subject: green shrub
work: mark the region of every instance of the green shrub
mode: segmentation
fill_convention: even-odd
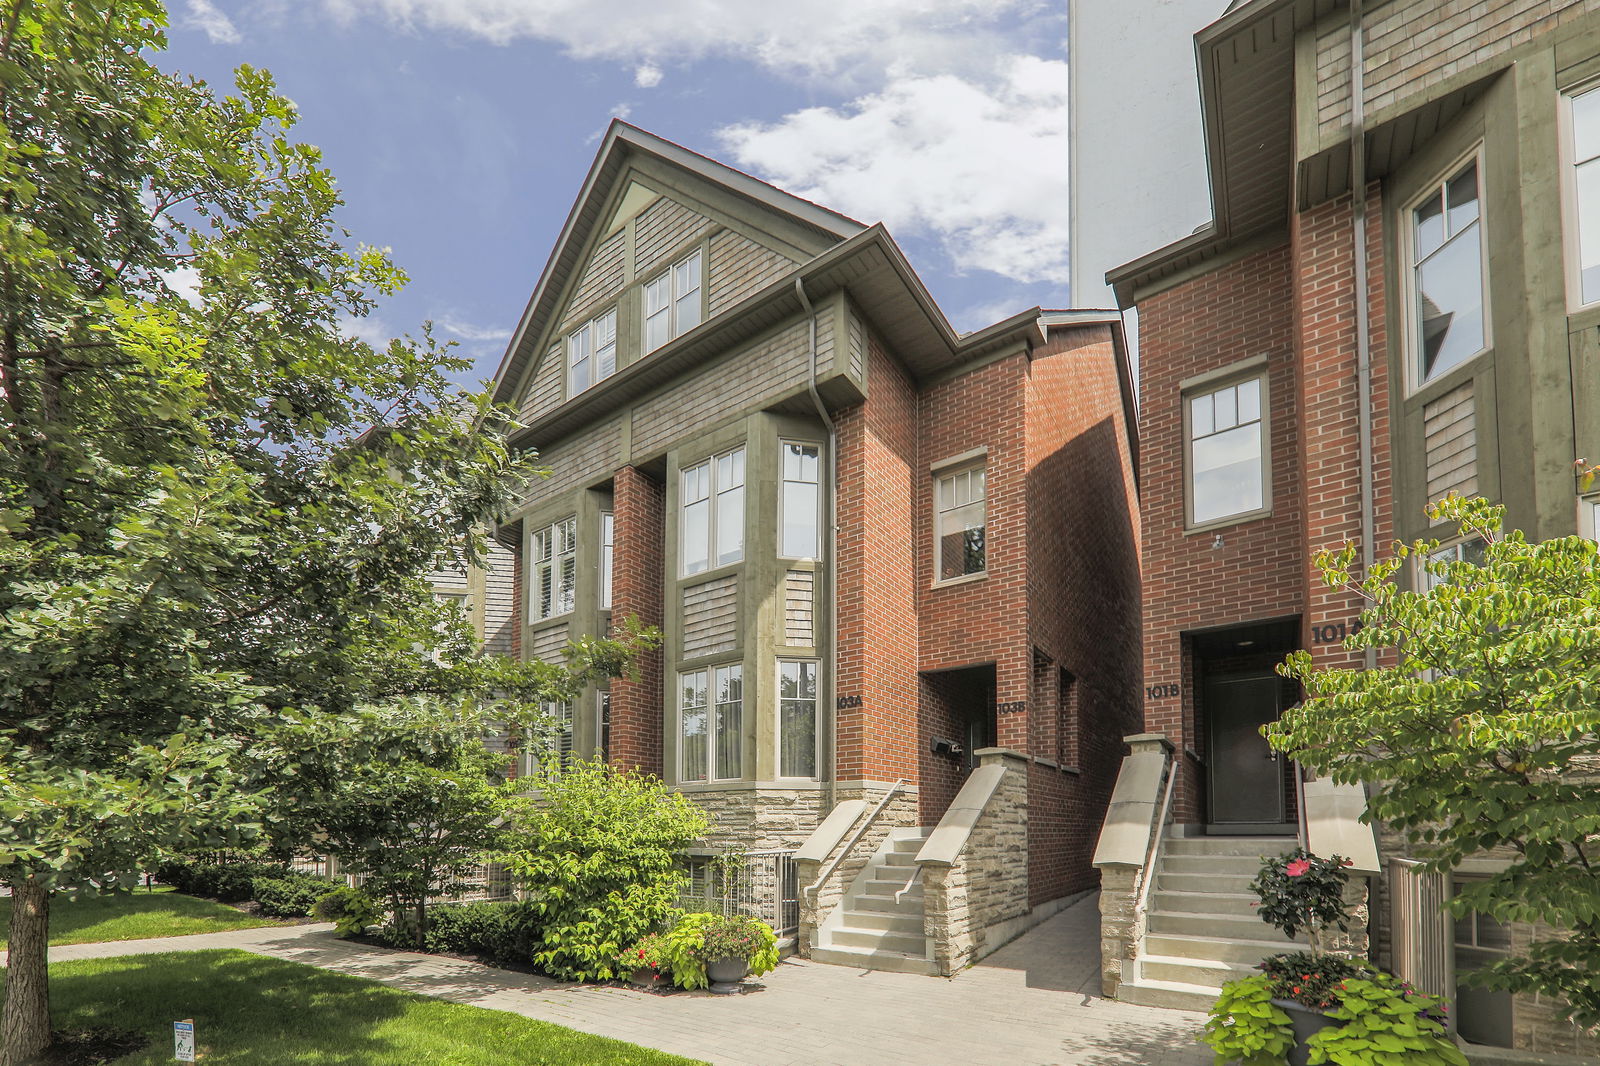
[[[311,909],[311,915],[319,920],[335,922],[337,936],[346,937],[359,935],[368,927],[376,924],[384,918],[384,912],[377,902],[360,889],[342,885],[318,900]]]
[[[1223,986],[1197,1039],[1214,1049],[1217,1063],[1237,1062],[1247,1066],[1282,1066],[1295,1043],[1290,1017],[1284,1010],[1272,1004],[1271,979],[1264,974],[1230,982]]]
[[[611,978],[619,973],[618,954],[646,934],[666,926],[676,912],[676,901],[687,878],[678,857],[709,828],[706,815],[683,795],[671,791],[656,777],[615,770],[601,763],[578,763],[536,776],[529,782],[541,795],[511,832],[508,865],[529,891],[540,925],[540,943],[532,960],[549,974],[566,979],[590,980]]]
[[[683,916],[661,940],[660,955],[665,965],[670,967],[675,983],[686,989],[707,987],[706,964],[724,958],[742,958],[748,962],[751,977],[772,971],[778,963],[776,936],[770,926],[758,919],[740,916],[727,917],[708,913],[691,913]]]
[[[162,864],[156,871],[157,879],[186,894],[210,898],[226,903],[242,902],[254,898],[254,881],[258,878],[285,878],[293,873],[286,865],[250,861],[223,863],[196,861],[182,861]]]
[[[424,950],[432,952],[474,955],[496,963],[531,962],[538,939],[537,917],[529,905],[522,902],[476,902],[440,905],[430,910]],[[410,931],[400,931],[395,943],[406,947],[413,943]]]
[[[273,917],[300,917],[309,915],[318,900],[341,887],[341,882],[329,878],[303,873],[292,873],[282,877],[258,877],[252,880],[252,892],[262,914]]]
[[[1371,980],[1353,979],[1338,986],[1339,1005],[1327,1014],[1342,1023],[1319,1032],[1307,1040],[1311,1062],[1336,1064],[1403,1063],[1407,1066],[1467,1066],[1468,1060],[1448,1038],[1445,1025],[1434,1014],[1443,1010],[1440,1000],[1418,994],[1411,987],[1380,971]]]

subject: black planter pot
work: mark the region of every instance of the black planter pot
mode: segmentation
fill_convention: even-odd
[[[739,990],[739,984],[749,972],[748,960],[741,957],[729,957],[708,962],[706,966],[707,977],[710,982],[709,991],[719,995],[736,994]]]
[[[1288,1066],[1308,1066],[1309,1056],[1308,1039],[1324,1029],[1339,1025],[1339,1021],[1328,1016],[1324,1009],[1308,1006],[1293,1000],[1272,999],[1271,1003],[1289,1014],[1296,1044],[1290,1051],[1287,1060]]]

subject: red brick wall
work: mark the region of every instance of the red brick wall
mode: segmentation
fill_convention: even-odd
[[[1183,652],[1181,634],[1187,630],[1302,613],[1305,590],[1297,370],[1295,363],[1295,295],[1288,244],[1256,252],[1145,300],[1140,306],[1140,449],[1141,453],[1144,686],[1179,685],[1180,696],[1145,700],[1145,729],[1166,734],[1180,751],[1203,751],[1203,738],[1196,736],[1195,679]],[[1259,355],[1268,356],[1272,511],[1267,517],[1209,532],[1185,535],[1184,450],[1180,381]],[[1175,812],[1178,822],[1197,822],[1203,814],[1193,760],[1182,759]]]
[[[659,626],[663,620],[664,485],[631,465],[617,470],[614,482],[613,618],[619,622],[633,616],[645,625]],[[610,761],[615,766],[662,774],[662,725],[663,709],[662,654],[659,647],[640,656],[636,680],[618,678],[611,683],[612,737]]]
[[[837,416],[838,480],[838,573],[836,694],[859,706],[839,709],[835,718],[838,780],[915,780],[917,774],[918,722],[915,508],[918,480],[917,395],[904,369],[872,338],[868,355],[869,398]]]
[[[1089,863],[1124,750],[1122,737],[1142,730],[1138,507],[1127,426],[1112,339],[1106,326],[1052,330],[1049,347],[1035,354],[1025,379],[1028,633],[1034,657],[1027,751],[1053,761],[1069,746],[1077,774],[1037,763],[1031,767],[1029,794],[1030,903],[1035,904],[1096,885],[1099,877]],[[1059,687],[1063,668],[1072,676],[1071,697],[1064,709]],[[1063,721],[1063,711],[1076,711],[1076,723]]]
[[[1346,196],[1297,215],[1292,224],[1291,235],[1298,265],[1297,310],[1299,319],[1301,380],[1302,474],[1305,489],[1303,578],[1307,608],[1301,641],[1321,666],[1350,666],[1360,658],[1337,643],[1317,644],[1311,639],[1311,626],[1355,622],[1362,608],[1358,597],[1347,590],[1326,588],[1314,564],[1316,552],[1360,541],[1358,415],[1354,306],[1350,294],[1354,279],[1350,197]],[[1387,340],[1381,192],[1375,182],[1368,192],[1366,237],[1368,261],[1369,345],[1372,374],[1376,558],[1384,558],[1393,539]]]

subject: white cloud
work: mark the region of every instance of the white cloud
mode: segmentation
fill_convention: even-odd
[[[482,327],[447,316],[439,318],[437,323],[447,331],[464,340],[472,342],[505,341],[511,337],[511,330],[503,328]]]
[[[329,10],[345,19],[374,13],[406,27],[461,32],[503,44],[526,37],[552,41],[579,59],[609,59],[636,64],[639,71],[658,69],[660,60],[691,60],[713,54],[738,58],[790,75],[832,78],[843,72],[881,71],[894,66],[941,70],[964,69],[1001,49],[1002,23],[1055,10],[1046,0],[805,0],[803,4],[734,0],[322,0]]]
[[[937,239],[957,270],[982,269],[1024,282],[1064,283],[1068,280],[1067,64],[1031,56],[1007,56],[997,66],[1000,73],[987,79],[951,75],[900,75],[880,90],[838,108],[816,107],[794,112],[772,123],[748,123],[725,128],[718,136],[737,162],[788,190],[866,222],[883,221],[896,235],[926,235]]]
[[[636,67],[634,78],[635,85],[641,88],[653,88],[660,84],[664,75],[661,68],[653,63],[647,62]]]
[[[212,43],[223,44],[239,44],[242,40],[242,36],[231,19],[209,0],[187,0],[188,15],[182,22],[183,26],[200,30],[206,33]]]
[[[362,341],[379,350],[386,350],[391,339],[397,336],[379,316],[371,315],[359,318],[347,315],[335,325],[339,333],[349,338]]]
[[[201,307],[200,286],[200,276],[198,270],[192,267],[183,266],[175,268],[162,274],[162,279],[168,289],[180,296],[193,307]]]

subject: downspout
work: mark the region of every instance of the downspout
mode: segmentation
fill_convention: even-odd
[[[1364,132],[1364,57],[1361,0],[1350,0],[1351,106],[1350,159],[1352,199],[1353,274],[1357,365],[1360,522],[1362,577],[1369,575],[1375,560],[1374,467],[1372,431],[1372,384],[1368,295],[1367,212]],[[1376,648],[1364,650],[1365,669],[1372,670],[1377,666]]]
[[[821,715],[828,754],[828,771],[824,785],[826,796],[824,811],[831,811],[837,802],[837,776],[836,723],[837,705],[835,675],[837,666],[836,611],[837,469],[836,451],[837,430],[817,389],[818,361],[816,312],[805,291],[803,278],[796,277],[795,292],[807,316],[809,365],[808,392],[827,433],[827,514],[825,543],[822,547],[823,617],[826,621],[823,661],[826,665],[826,677],[821,687],[826,714]]]

